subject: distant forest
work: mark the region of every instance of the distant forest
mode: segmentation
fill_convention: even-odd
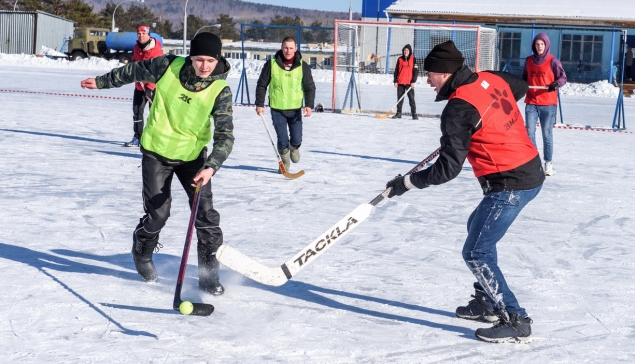
[[[332,27],[335,19],[348,19],[348,12],[334,12],[294,8],[254,3],[238,0],[188,0],[188,15],[194,15],[210,22],[214,22],[220,14],[227,14],[237,23],[258,23],[269,24],[272,18],[279,17],[299,18],[305,26],[319,23],[323,26]],[[130,0],[120,6],[126,8],[132,5],[148,7],[157,17],[162,22],[168,20],[173,24],[174,30],[182,29],[185,0],[180,1],[164,0],[149,0],[143,3],[136,3]],[[89,5],[94,6],[94,11],[98,12],[109,3],[119,4],[119,1],[99,0],[83,0]],[[361,19],[361,13],[353,13],[353,19]]]

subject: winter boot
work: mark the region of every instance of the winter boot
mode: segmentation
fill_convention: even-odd
[[[298,147],[290,146],[290,158],[293,163],[298,163],[300,159],[299,146]]]
[[[219,279],[219,263],[215,255],[216,253],[214,247],[209,244],[198,243],[197,247],[198,255],[198,266],[199,288],[204,291],[216,296],[222,295],[225,291]]]
[[[393,119],[400,119],[402,118],[402,114],[401,112],[397,112],[392,118]]]
[[[516,313],[508,314],[506,312],[498,313],[500,320],[496,324],[489,328],[480,328],[476,330],[475,335],[478,339],[488,342],[497,343],[513,342],[514,343],[527,343],[531,342],[531,325],[533,322],[530,317],[523,317]]]
[[[158,243],[159,236],[150,239],[142,237],[138,237],[136,231],[133,234],[133,244],[131,252],[136,269],[139,275],[147,282],[155,282],[158,278],[157,272],[152,260],[152,256],[155,249],[158,253],[158,249],[164,247]]]
[[[475,298],[470,300],[467,306],[463,306],[457,307],[455,313],[457,317],[469,320],[473,320],[488,323],[496,322],[499,318],[494,313],[492,305],[486,295],[482,291],[476,290],[474,295],[471,296]]]
[[[290,150],[287,148],[282,151],[279,151],[281,159],[282,159],[283,163],[284,166],[288,173],[290,165]],[[283,173],[282,172],[279,168],[279,173]]]
[[[412,110],[411,115],[412,113],[412,119],[415,120],[419,120],[418,116],[416,112],[416,110]]]
[[[133,136],[132,140],[129,142],[124,143],[124,146],[129,147],[138,147],[140,146],[140,142],[138,138],[135,136]]]
[[[545,175],[548,176],[553,176],[554,174],[553,167],[553,163],[551,162],[545,162]]]

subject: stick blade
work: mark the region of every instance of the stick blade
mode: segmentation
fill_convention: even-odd
[[[203,316],[210,316],[214,311],[214,306],[210,304],[200,303],[192,303],[193,305],[193,311],[190,315]]]
[[[291,179],[295,179],[300,177],[306,173],[302,170],[301,170],[298,172],[294,173],[290,173],[290,172],[286,170],[282,161],[279,161],[279,166],[280,172],[281,170],[284,177]]]
[[[262,284],[273,286],[281,286],[289,280],[280,266],[274,268],[266,266],[256,261],[228,245],[222,244],[216,252],[216,256],[220,263],[242,275]]]
[[[392,111],[393,110],[389,110],[389,112],[388,113],[384,115],[385,114],[381,114],[377,113],[375,114],[377,118],[381,119],[385,119],[389,117],[391,115]]]

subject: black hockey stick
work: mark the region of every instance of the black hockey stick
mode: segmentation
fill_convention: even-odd
[[[180,267],[174,296],[173,309],[180,312],[180,306],[182,302],[181,295],[182,286],[185,274],[187,263],[195,222],[200,200],[200,194],[202,185],[202,181],[198,180],[191,208],[191,213]],[[200,303],[192,303],[193,309],[190,314],[200,316],[208,316],[212,314],[214,310],[214,306],[210,304]]]
[[[372,208],[390,194],[391,187],[387,189],[368,203],[360,205],[350,213],[326,231],[284,264],[277,267],[270,267],[258,262],[226,244],[221,245],[216,254],[217,259],[227,267],[262,284],[277,286],[281,286],[294,276],[302,269],[314,261],[316,257],[322,254],[330,247],[355,228],[369,216]],[[408,174],[414,173],[422,169],[440,153],[440,147],[407,173]]]

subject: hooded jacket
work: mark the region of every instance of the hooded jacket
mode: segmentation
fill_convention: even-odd
[[[291,70],[301,66],[303,75],[302,80],[302,87],[304,94],[304,107],[314,108],[315,91],[316,89],[312,76],[310,65],[305,62],[301,62],[302,56],[300,52],[296,51]],[[255,105],[258,107],[264,107],[267,89],[271,80],[271,72],[272,62],[265,62],[256,86],[256,96]],[[282,51],[278,50],[275,55],[276,65],[284,70],[284,57]]]
[[[522,79],[526,81],[528,80],[528,61],[533,61],[535,65],[539,66],[544,63],[550,54],[550,40],[546,33],[538,33],[532,41],[532,49],[533,55],[527,57],[522,73]],[[558,85],[559,88],[565,85],[567,80],[565,72],[560,61],[555,57],[551,57],[550,68],[553,73],[555,81]],[[545,44],[545,49],[542,55],[538,55],[535,46],[535,42],[539,39],[543,40]],[[530,85],[533,86],[548,86],[546,85]]]
[[[448,101],[442,112],[440,125],[442,134],[440,141],[441,146],[439,158],[431,167],[418,172],[411,175],[411,181],[417,188],[424,188],[433,185],[439,185],[454,179],[461,171],[468,154],[473,135],[481,129],[480,115],[477,109],[469,103],[459,98],[454,98]],[[487,174],[477,178],[484,192],[493,192],[507,190],[526,190],[535,188],[542,184],[545,178],[539,154],[528,162],[509,171]],[[440,89],[435,101],[441,101],[448,100],[453,93],[461,86],[473,83],[478,79],[478,75],[472,72],[467,66],[463,67],[453,74]],[[528,87],[526,83],[518,77],[508,73],[491,71],[508,83],[516,101],[520,100],[526,94]]]
[[[162,56],[163,54],[162,48],[162,44],[158,40],[151,36],[149,40],[145,45],[141,45],[138,40],[136,43],[133,50],[133,56],[132,61],[134,62],[146,60]],[[135,82],[135,88],[140,91],[144,91],[145,88],[152,90],[156,87],[154,83],[145,83]]]
[[[417,66],[416,59],[413,54],[412,47],[408,44],[403,47],[402,52],[402,56],[398,58],[394,73],[394,78],[393,82],[402,85],[409,85],[417,81],[419,71]],[[404,54],[404,50],[408,49],[410,52],[407,58]]]

